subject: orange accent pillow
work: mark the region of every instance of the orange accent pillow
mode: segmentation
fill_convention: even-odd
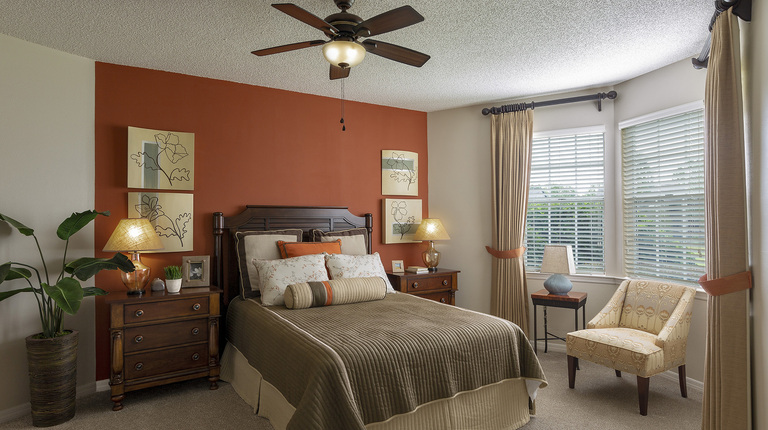
[[[331,242],[287,242],[280,240],[276,242],[282,259],[306,255],[327,253],[330,254],[341,254],[341,239]]]

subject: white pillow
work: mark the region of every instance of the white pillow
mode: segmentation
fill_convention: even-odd
[[[314,254],[284,259],[272,260],[265,260],[253,259],[252,263],[258,271],[260,283],[261,299],[263,306],[284,305],[284,293],[287,286],[291,284],[313,281],[329,281],[323,254]]]
[[[375,253],[368,255],[325,254],[325,261],[331,279],[358,278],[373,277],[378,276],[385,280],[387,287],[387,292],[395,292],[388,278],[377,251]]]
[[[367,255],[365,237],[361,235],[351,235],[347,236],[320,236],[320,242],[333,242],[340,239],[341,241],[341,253],[349,255]]]

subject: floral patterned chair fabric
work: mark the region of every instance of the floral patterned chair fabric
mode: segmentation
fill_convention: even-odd
[[[621,284],[608,303],[587,325],[587,329],[567,333],[567,348],[570,388],[574,388],[575,376],[578,359],[583,359],[615,369],[617,377],[623,371],[637,375],[641,415],[647,415],[648,377],[678,367],[681,395],[687,398],[687,389],[685,381],[685,359],[687,338],[691,321],[691,313],[696,290],[691,287],[663,282],[644,280],[626,280]]]

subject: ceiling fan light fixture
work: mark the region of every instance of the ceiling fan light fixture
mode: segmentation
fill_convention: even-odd
[[[361,63],[365,56],[366,50],[361,44],[351,41],[335,40],[323,45],[323,54],[326,60],[332,65],[343,68],[351,68]]]

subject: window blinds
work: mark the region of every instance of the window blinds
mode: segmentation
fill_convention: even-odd
[[[604,229],[603,225],[604,209],[604,132],[596,132],[534,137],[532,145],[532,160],[526,230],[526,269],[536,271],[540,270],[544,247],[548,244],[572,244],[577,273],[605,273],[604,260]]]
[[[633,125],[622,129],[622,166],[624,263],[626,276],[657,278],[692,284],[705,272],[704,151],[703,108]]]

